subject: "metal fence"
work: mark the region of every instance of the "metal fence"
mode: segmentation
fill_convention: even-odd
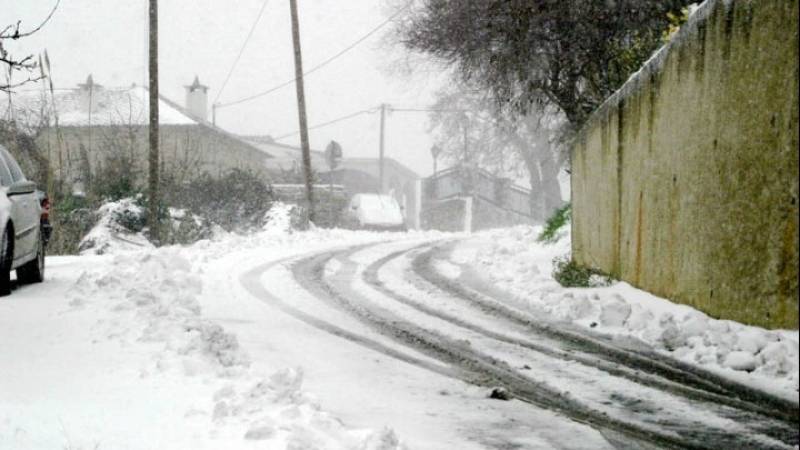
[[[423,198],[428,201],[434,201],[463,196],[475,196],[501,207],[526,216],[531,216],[530,197],[530,189],[514,184],[510,178],[497,177],[485,170],[470,168],[463,166],[455,166],[434,175],[423,180]]]

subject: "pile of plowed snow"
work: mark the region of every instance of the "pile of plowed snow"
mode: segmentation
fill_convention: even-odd
[[[518,300],[527,304],[532,312],[547,314],[552,318],[580,325],[604,333],[634,337],[681,360],[700,365],[734,379],[796,401],[798,390],[798,330],[768,330],[727,320],[716,320],[689,306],[677,304],[635,288],[625,282],[615,282],[610,285],[590,288],[563,288],[552,276],[554,258],[568,255],[570,251],[570,237],[568,232],[560,233],[559,239],[553,244],[537,243],[538,227],[516,227],[477,233],[455,249],[450,259],[453,263],[472,266],[479,273],[485,275],[494,286],[511,294]],[[451,275],[453,270],[446,270],[443,275]]]
[[[127,437],[100,430],[86,431],[87,425],[72,424],[68,433],[82,433],[83,439],[69,438],[67,445],[121,445],[125,448],[255,448],[392,450],[404,448],[392,430],[351,429],[322,409],[314,397],[303,390],[303,368],[281,368],[262,363],[257,370],[235,336],[218,323],[205,317],[201,305],[206,285],[221,280],[220,274],[205,274],[207,263],[236,249],[258,248],[266,256],[274,249],[300,251],[308,242],[317,245],[338,245],[348,240],[371,239],[367,232],[359,235],[339,230],[321,230],[305,233],[292,233],[291,207],[278,204],[265,231],[249,236],[226,234],[185,247],[175,246],[164,248],[104,246],[103,256],[81,256],[98,262],[80,273],[66,290],[64,324],[76,322],[79,317],[92,324],[88,332],[92,340],[79,345],[117,349],[92,357],[83,347],[70,347],[96,368],[86,370],[96,375],[98,387],[114,392],[115,383],[123,382],[114,373],[135,374],[139,381],[126,381],[114,395],[123,403],[158,392],[164,404],[152,405],[153,417],[136,419],[125,412],[126,407],[114,408],[108,423],[122,424],[129,420],[132,426],[167,428],[163,436],[142,436],[137,444]],[[59,407],[84,414],[87,409],[84,405],[54,398]],[[40,438],[36,441],[44,448],[61,447],[61,438]],[[0,442],[16,442],[17,437],[0,434]],[[114,203],[105,215],[129,206]],[[99,228],[107,231],[112,228],[109,221]],[[69,382],[82,387],[82,381],[78,379]],[[109,394],[103,394],[100,403],[107,401]]]

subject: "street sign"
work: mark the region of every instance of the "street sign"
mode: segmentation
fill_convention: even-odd
[[[325,158],[330,170],[334,170],[338,165],[342,157],[342,149],[340,145],[335,141],[331,141],[326,148],[325,153]]]

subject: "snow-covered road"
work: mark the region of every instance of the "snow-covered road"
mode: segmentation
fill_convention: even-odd
[[[0,448],[347,448],[368,450],[521,448],[526,449],[681,448],[792,448],[798,444],[798,404],[659,353],[638,340],[611,337],[535,314],[475,271],[477,266],[453,257],[454,243],[471,241],[465,236],[434,233],[389,234],[320,230],[304,233],[266,232],[248,236],[230,236],[189,246],[144,250],[104,256],[51,258],[48,283],[21,287],[0,302],[0,331],[5,348],[0,355]]]
[[[447,268],[440,275],[430,258],[436,247],[411,243],[362,246],[303,258],[292,267],[296,279],[319,300],[306,306],[305,313],[314,319],[318,306],[346,311],[369,329],[456,369],[455,377],[477,386],[504,388],[527,405],[550,410],[601,431],[611,441],[626,447],[640,447],[646,444],[690,448],[717,448],[721,445],[739,448],[789,448],[797,443],[797,412],[792,412],[791,404],[650,351],[574,330],[558,328],[546,320],[534,320],[501,299],[491,298],[492,291],[466,279],[451,280]],[[439,369],[424,360],[419,367]],[[359,340],[358,335],[344,337]]]

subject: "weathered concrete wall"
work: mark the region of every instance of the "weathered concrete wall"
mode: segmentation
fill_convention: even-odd
[[[501,207],[478,196],[471,196],[424,202],[421,212],[421,225],[423,229],[433,229],[443,231],[465,231],[467,224],[471,226],[470,231],[477,231],[495,228],[508,227],[524,224],[534,225],[536,221],[531,217],[520,214],[512,210]],[[471,200],[469,208],[467,206],[467,200]],[[471,216],[467,218],[468,212]]]
[[[501,207],[480,197],[473,197],[472,218],[472,231],[476,231],[495,228],[508,227],[524,224],[533,225],[538,222],[532,217],[521,214],[509,209]]]
[[[421,225],[423,230],[435,230],[457,232],[464,231],[465,226],[466,202],[466,198],[455,198],[445,200],[428,202],[424,203],[421,212]]]
[[[768,327],[798,328],[798,54],[798,0],[708,0],[661,53],[597,111],[576,140],[572,154],[573,256],[578,263],[597,268],[656,294],[697,307],[711,315]]]

